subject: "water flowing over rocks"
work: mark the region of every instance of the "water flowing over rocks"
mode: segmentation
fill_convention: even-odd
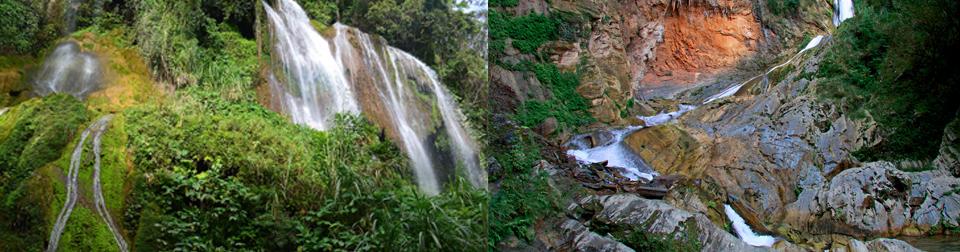
[[[458,174],[462,174],[476,187],[486,186],[486,174],[479,164],[478,145],[472,137],[463,115],[450,92],[441,84],[435,72],[410,54],[389,46],[383,38],[366,34],[356,29],[338,23],[322,34],[314,29],[304,11],[292,0],[282,0],[274,7],[264,4],[271,23],[274,59],[273,75],[270,82],[273,107],[291,116],[295,122],[323,130],[332,125],[335,113],[360,113],[384,129],[387,136],[399,143],[411,161],[418,184],[423,191],[429,194],[438,194],[444,184]]]
[[[634,251],[630,249],[624,249],[619,242],[590,231],[587,226],[601,227],[612,230],[625,229],[635,232],[645,232],[653,234],[665,235],[679,239],[695,239],[701,242],[701,251],[769,251],[769,248],[751,246],[717,226],[702,214],[689,212],[670,205],[660,200],[651,200],[628,194],[619,194],[604,196],[587,196],[570,208],[575,212],[582,214],[578,217],[583,221],[567,220],[561,227],[575,251]],[[781,240],[775,248],[792,248],[795,246]]]
[[[82,51],[77,43],[73,41],[68,41],[60,44],[46,58],[39,72],[35,78],[31,80],[33,88],[33,92],[40,96],[45,96],[54,93],[64,93],[69,94],[79,99],[82,99],[99,88],[102,76],[99,59],[94,54]]]
[[[79,188],[78,177],[81,166],[83,149],[89,135],[93,134],[93,154],[95,159],[93,169],[92,188],[96,212],[106,224],[114,239],[120,251],[126,252],[129,248],[124,238],[120,232],[119,226],[114,222],[107,208],[102,192],[100,181],[100,171],[101,137],[106,130],[109,122],[112,118],[112,115],[105,115],[93,123],[86,129],[82,132],[79,140],[72,154],[66,180],[66,185],[67,197],[55,223],[52,228],[48,242],[46,251],[53,252],[57,250],[61,236],[76,205],[79,197]]]

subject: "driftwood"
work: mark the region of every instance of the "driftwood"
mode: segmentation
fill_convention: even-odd
[[[596,191],[600,194],[629,193],[633,193],[648,198],[654,198],[659,199],[664,197],[676,182],[683,177],[676,175],[660,176],[654,177],[653,181],[633,181],[621,174],[621,168],[612,167],[608,167],[606,162],[599,163],[582,166],[578,169],[573,169],[572,177],[578,180],[585,187]]]

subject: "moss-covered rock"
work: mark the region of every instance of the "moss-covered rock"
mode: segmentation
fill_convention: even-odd
[[[88,112],[81,102],[69,95],[54,95],[44,98],[31,100],[21,104],[0,116],[0,185],[0,196],[3,200],[0,204],[0,223],[6,223],[0,230],[0,236],[7,238],[2,246],[10,243],[15,248],[30,248],[43,244],[35,242],[47,236],[47,219],[51,210],[48,204],[50,197],[54,195],[48,186],[52,179],[48,176],[38,176],[38,169],[59,158],[78,130],[88,118]]]

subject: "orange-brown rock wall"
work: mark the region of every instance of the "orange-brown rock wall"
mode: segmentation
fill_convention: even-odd
[[[761,27],[750,8],[742,8],[740,12],[723,14],[708,6],[693,6],[671,12],[663,21],[664,30],[663,39],[656,48],[656,58],[650,65],[641,82],[642,86],[677,85],[685,85],[694,83],[704,75],[711,75],[730,68],[734,66],[740,61],[755,54],[762,40]]]

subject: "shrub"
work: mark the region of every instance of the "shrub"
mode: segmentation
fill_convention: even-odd
[[[521,53],[534,53],[539,46],[548,41],[556,40],[558,36],[558,24],[562,21],[538,14],[531,14],[524,16],[516,17],[512,17],[507,14],[492,10],[489,12],[489,34],[491,41],[502,41],[511,37],[513,47],[518,49]],[[495,51],[496,54],[500,53]]]
[[[798,8],[800,4],[800,0],[767,0],[766,2],[768,7],[772,13],[778,16],[788,16],[786,15],[794,16],[798,14],[799,12]]]
[[[487,4],[491,7],[514,7],[518,5],[519,1],[517,0],[492,0]]]
[[[556,118],[559,124],[564,127],[575,128],[588,124],[594,121],[588,112],[589,106],[586,100],[575,89],[580,85],[577,73],[561,72],[553,63],[537,64],[533,64],[528,62],[523,64],[519,67],[531,70],[536,74],[538,80],[544,85],[549,88],[553,96],[551,99],[544,101],[531,100],[524,102],[518,110],[515,118],[523,125],[529,127],[534,127],[540,124],[546,119],[552,117]]]
[[[182,90],[176,106],[146,105],[126,111],[130,148],[137,168],[133,194],[128,199],[124,222],[137,228],[135,238],[139,248],[203,250],[380,250],[386,248],[405,250],[480,250],[486,233],[482,222],[486,199],[485,193],[471,188],[466,181],[454,182],[447,192],[435,197],[423,196],[413,184],[407,161],[395,146],[379,137],[380,129],[356,116],[339,116],[334,128],[322,133],[294,124],[254,103],[225,101],[213,92],[196,89]]]
[[[34,49],[35,37],[37,33],[41,31],[40,22],[40,15],[25,3],[20,0],[0,0],[0,13],[4,13],[0,17],[0,52],[5,54],[16,53],[22,54],[27,53]]]
[[[551,213],[559,211],[557,195],[550,187],[546,175],[532,172],[533,167],[540,158],[540,151],[536,143],[524,134],[517,141],[506,146],[506,151],[498,152],[493,156],[502,167],[502,174],[491,174],[490,179],[499,181],[499,190],[492,196],[489,210],[490,228],[488,242],[490,248],[494,248],[502,241],[512,236],[528,241],[533,239],[533,225],[535,221]]]
[[[950,14],[960,11],[960,3],[944,0],[924,0],[920,1],[892,1],[870,2],[858,5],[857,16],[845,22],[838,31],[834,41],[821,65],[818,76],[827,79],[819,93],[825,98],[841,101],[847,111],[856,114],[870,114],[880,126],[880,136],[883,140],[877,145],[865,147],[854,154],[863,160],[931,159],[936,156],[945,125],[953,119],[960,108],[960,100],[953,98],[960,96],[960,72],[952,70],[960,56],[955,48],[960,39],[960,19]]]

